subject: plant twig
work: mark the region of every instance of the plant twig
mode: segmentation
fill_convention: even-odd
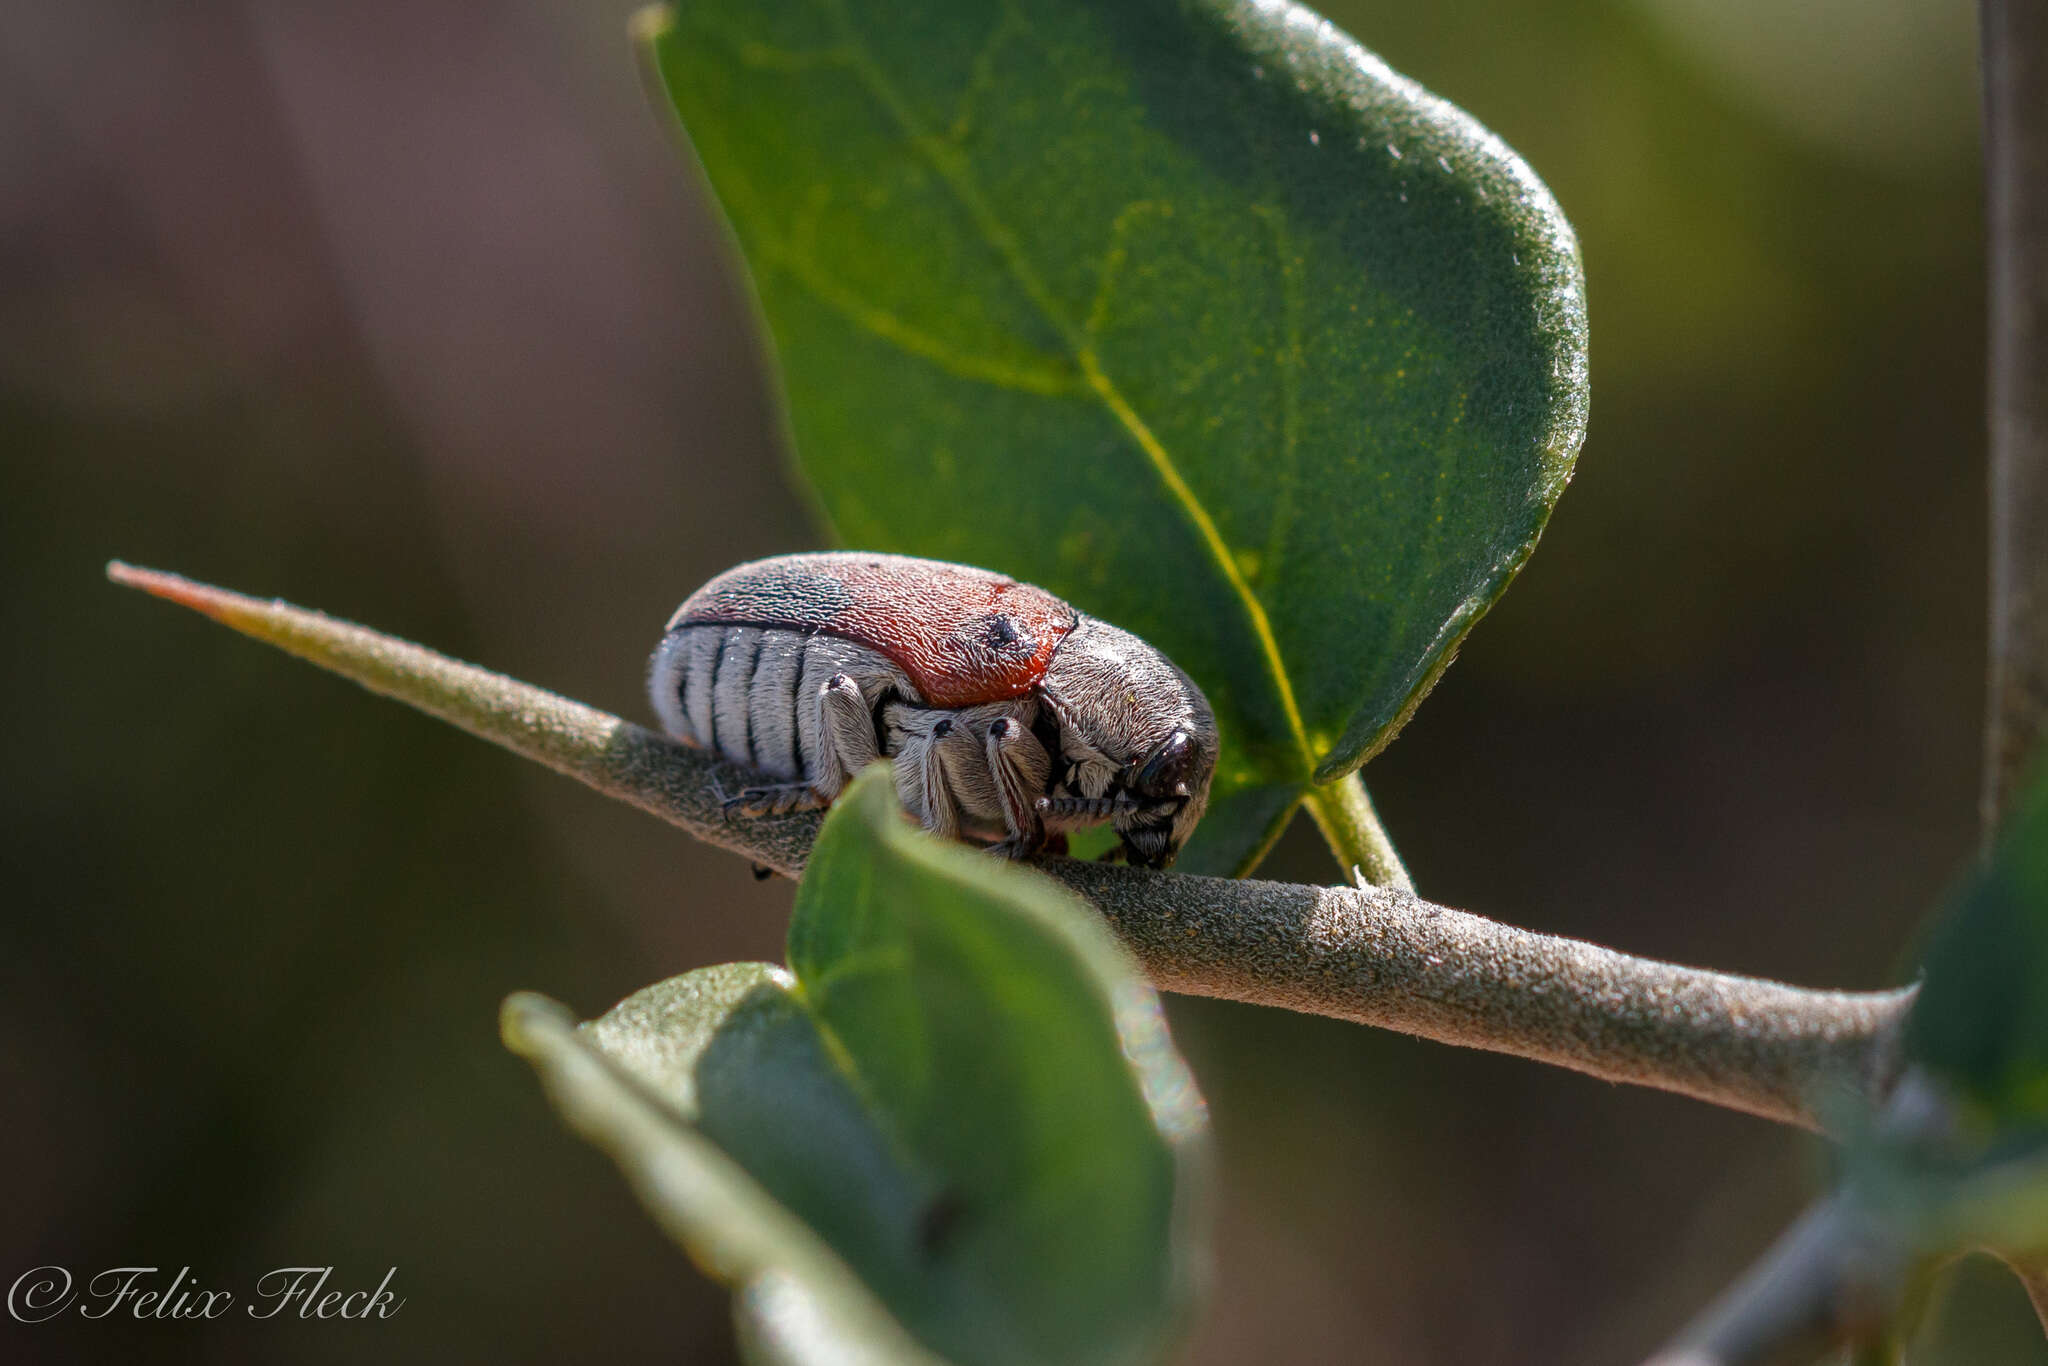
[[[1990,639],[1981,817],[1986,848],[2026,775],[2025,767],[2048,739],[2048,7],[2035,0],[1982,0],[1980,7],[1988,281],[1987,322],[1990,560]],[[2048,1332],[2048,1262],[2010,1263],[2029,1293],[2044,1330]]]
[[[1036,865],[1097,906],[1162,989],[1281,1006],[1548,1062],[1604,1078],[1659,1088],[1810,1128],[1828,1087],[1879,1095],[1893,1078],[1898,1033],[1912,993],[1816,991],[1638,958],[1575,940],[1533,933],[1431,903],[1394,888],[1323,887],[1208,878],[1057,859]],[[717,797],[760,778],[601,711],[410,643],[284,603],[264,601],[116,563],[109,577],[186,606],[558,770],[760,864],[793,876],[800,872],[820,820],[816,813],[728,820]]]
[[[1867,1157],[1876,1150],[1889,1152],[1878,1171],[1908,1152],[1938,1153],[1953,1148],[1957,1134],[1957,1114],[1947,1088],[1917,1069],[1907,1068],[1879,1107],[1847,1121],[1859,1127],[1850,1145],[1864,1154],[1863,1164],[1852,1162],[1835,1190],[1808,1210],[1730,1287],[1648,1364],[1652,1366],[1758,1366],[1809,1361],[1830,1343],[1848,1343],[1851,1364],[1898,1362],[1904,1349],[1901,1298],[1916,1270],[1925,1271],[1929,1244],[1899,1208],[1895,1190],[1886,1180],[1871,1181]]]
[[[1645,1366],[1762,1366],[1763,1362],[1809,1362],[1834,1339],[1845,1263],[1861,1239],[1855,1214],[1839,1194],[1811,1206],[1751,1268],[1674,1341]]]
[[[1987,840],[2025,776],[2024,768],[2048,736],[2048,7],[2036,0],[1983,0],[1981,15],[1988,272],[1988,400],[1991,622],[1983,814]]]

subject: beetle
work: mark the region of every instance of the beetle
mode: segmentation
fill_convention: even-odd
[[[1158,869],[1171,863],[1206,808],[1220,743],[1213,712],[1196,683],[1154,647],[1032,585],[970,566],[878,553],[821,551],[745,563],[709,581],[675,611],[649,665],[649,694],[668,735],[777,779],[728,798],[727,808],[766,815],[827,806],[866,764],[888,758],[903,805],[931,832],[987,845],[1011,859],[1064,849],[1067,830],[1108,822],[1120,839],[1107,856]]]

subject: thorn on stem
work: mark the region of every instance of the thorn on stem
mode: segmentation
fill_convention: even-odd
[[[146,569],[117,560],[110,560],[105,567],[106,578],[117,584],[133,588],[191,609],[217,620],[225,620],[236,607],[251,607],[260,605],[256,600],[194,581],[179,575]]]

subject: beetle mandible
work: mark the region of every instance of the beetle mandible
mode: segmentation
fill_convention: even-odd
[[[987,571],[957,564],[875,553],[827,552],[767,558],[730,569],[690,596],[674,614],[651,661],[648,690],[668,734],[779,780],[738,794],[727,805],[763,815],[827,806],[866,764],[887,756],[904,806],[934,833],[984,843],[1012,859],[1063,847],[1066,830],[1111,822],[1121,842],[1111,853],[1155,869],[1170,864],[1206,808],[1219,745],[1214,715],[1199,688],[1156,648],[1036,587]]]

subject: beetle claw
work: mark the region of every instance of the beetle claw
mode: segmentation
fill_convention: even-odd
[[[712,793],[719,803],[723,819],[730,820],[734,808],[744,795],[744,793],[730,796],[725,792],[721,784],[715,777],[711,784]]]
[[[769,793],[764,789],[755,787],[745,788],[729,796],[715,779],[712,786],[714,795],[719,801],[723,819],[730,821],[736,813],[749,816],[766,814],[764,803]]]

